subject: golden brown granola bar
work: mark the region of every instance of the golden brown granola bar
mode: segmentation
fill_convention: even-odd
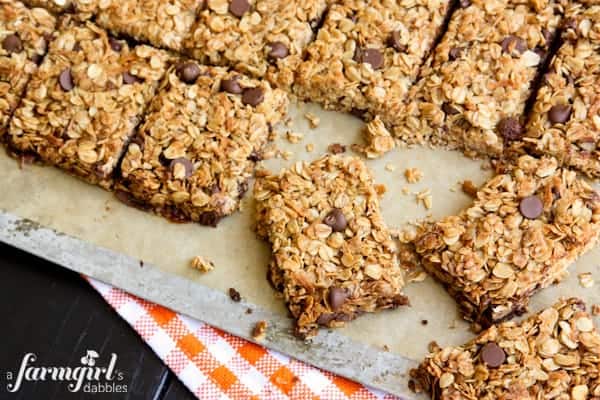
[[[457,302],[465,318],[487,326],[525,311],[530,297],[537,291],[562,279],[569,265],[596,243],[600,232],[600,196],[584,179],[579,179],[574,171],[559,168],[556,159],[548,157],[540,159],[522,155],[509,170],[494,177],[477,191],[477,197],[472,206],[455,216],[447,217],[437,222],[426,222],[420,227],[415,242],[416,250],[422,258],[423,267],[444,285]]]
[[[521,323],[507,322],[491,327],[466,344],[435,349],[411,374],[416,391],[425,390],[436,400],[557,399],[583,400],[600,398],[600,336],[583,302],[578,298],[560,299],[553,307],[544,309]]]
[[[141,207],[150,209],[171,219],[198,222],[202,224],[215,226],[221,218],[237,210],[262,149],[267,142],[271,127],[283,119],[287,111],[288,97],[282,90],[272,89],[268,82],[255,80],[220,67],[206,67],[191,61],[182,61],[170,69],[160,90],[152,102],[145,119],[136,136],[129,145],[121,166],[121,174],[116,187],[118,196],[125,201]]]
[[[271,81],[281,86],[289,86],[293,80],[294,71],[305,47],[313,39],[314,31],[319,25],[327,5],[327,0],[208,0],[189,36],[184,43],[184,47],[190,56],[207,64],[231,66],[240,71],[258,77],[268,76]]]
[[[60,29],[50,45],[46,58],[31,78],[21,105],[15,112],[9,128],[8,137],[10,146],[19,152],[35,154],[48,163],[59,167],[90,182],[108,188],[113,184],[112,172],[124,150],[124,145],[130,138],[166,69],[166,63],[169,57],[166,53],[147,46],[130,47],[126,42],[109,37],[105,31],[90,23],[77,25],[67,21]]]
[[[404,283],[394,250],[394,243],[380,213],[378,192],[369,170],[359,158],[329,155],[310,163],[299,162],[277,175],[268,175],[258,178],[253,191],[257,200],[257,233],[270,242],[273,254],[269,269],[269,278],[274,287],[283,294],[288,307],[296,321],[297,333],[303,337],[314,335],[319,326],[338,327],[364,313],[406,305],[408,301],[401,291]]]
[[[306,58],[298,70],[294,91],[299,97],[323,104],[326,108],[361,113],[395,115],[409,88],[417,77],[418,71],[440,31],[449,6],[450,0],[371,1],[361,0],[346,0],[332,6],[328,13],[315,41],[308,46]]]
[[[177,51],[181,50],[184,37],[189,33],[196,18],[198,11],[204,6],[205,0],[92,0],[98,3],[96,14],[96,22],[101,26],[113,32],[131,37],[161,47],[165,47]]]
[[[412,87],[405,106],[394,121],[387,121],[396,137],[410,143],[430,142],[464,150],[468,155],[499,157],[504,151],[505,143],[520,139],[524,136],[523,113],[534,80],[548,51],[563,11],[560,0],[525,1],[521,0],[472,0],[460,2],[461,6],[451,17],[448,30],[421,72],[419,82]]]
[[[563,36],[563,44],[554,58],[549,71],[544,77],[543,84],[539,91],[528,124],[527,134],[524,140],[530,149],[539,154],[548,154],[558,158],[562,164],[578,169],[591,177],[600,178],[600,4],[586,6],[574,3],[567,8]]]
[[[0,0],[0,138],[5,133],[9,119],[17,106],[27,83],[46,53],[48,41],[56,25],[56,19],[46,11],[40,8],[27,8],[20,2],[12,0]]]

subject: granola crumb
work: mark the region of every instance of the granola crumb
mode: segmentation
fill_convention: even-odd
[[[240,302],[241,300],[241,296],[239,292],[235,289],[234,288],[230,288],[229,291],[229,295],[232,301],[233,300],[235,302]]]
[[[437,351],[441,348],[437,342],[435,341],[431,341],[428,345],[428,351],[432,353]]]
[[[579,282],[581,287],[586,288],[590,288],[595,285],[594,284],[595,282],[591,272],[588,272],[584,273],[580,273],[578,276]]]
[[[375,184],[374,186],[375,190],[379,196],[383,196],[387,191],[387,188],[385,184]]]
[[[293,121],[291,117],[290,117],[284,122],[285,126],[289,128],[293,126]]]
[[[248,315],[253,313],[253,310],[251,308],[247,308],[245,313],[248,314]]]
[[[462,191],[466,194],[473,198],[475,198],[477,195],[478,188],[477,187],[471,180],[465,180],[462,184]]]
[[[343,145],[339,143],[333,143],[328,146],[328,151],[333,154],[335,155],[339,154],[347,152],[346,151],[346,146]]]
[[[414,271],[407,274],[407,282],[412,283],[416,283],[423,282],[427,277],[428,276],[426,272],[421,270],[422,271]]]
[[[430,189],[426,189],[416,193],[416,197],[417,203],[421,203],[422,202],[427,210],[430,210],[432,207],[432,198],[431,191]]]
[[[396,167],[396,166],[390,163],[388,164],[386,164],[385,169],[386,170],[390,172],[391,172],[395,171]]]
[[[401,190],[403,195],[409,195],[410,193],[410,189],[406,186],[404,186]]]
[[[392,150],[396,145],[395,141],[391,134],[378,116],[374,120],[366,124],[363,134],[368,145],[362,150],[366,157],[371,159],[380,157],[384,154]]]
[[[598,304],[593,304],[591,309],[593,317],[594,316],[600,316],[600,305]]]
[[[295,144],[299,143],[303,138],[305,136],[301,133],[294,132],[292,131],[288,131],[286,134],[287,139],[289,143]]]
[[[320,123],[320,118],[313,114],[313,113],[308,112],[304,114],[304,117],[309,121],[309,125],[311,129],[314,129],[318,127]]]
[[[405,177],[408,183],[412,184],[417,183],[423,178],[423,173],[417,168],[409,168],[405,170]]]
[[[382,346],[384,351],[389,352],[390,350],[389,346],[386,344],[385,344]]]
[[[212,262],[207,260],[200,256],[197,256],[192,259],[190,264],[192,268],[196,269],[203,273],[205,273],[213,270],[214,268],[214,263]]]
[[[279,157],[287,161],[288,161],[293,157],[294,153],[290,151],[279,151]]]
[[[310,143],[306,145],[306,151],[309,152],[309,153],[314,151],[314,144]]]
[[[258,322],[257,322],[254,327],[252,331],[252,338],[258,341],[263,341],[266,336],[266,332],[268,325],[267,321],[262,320]]]

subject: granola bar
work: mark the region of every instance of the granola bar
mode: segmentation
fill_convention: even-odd
[[[400,1],[378,0],[374,1],[360,0],[344,0],[339,4],[333,5],[328,13],[315,41],[308,46],[306,60],[300,65],[293,90],[299,97],[320,103],[329,109],[394,116],[415,79],[422,64],[440,31],[450,4],[450,0],[406,0]]]
[[[147,41],[154,45],[178,51],[182,50],[182,43],[185,35],[189,33],[196,18],[197,12],[204,6],[204,0],[111,0],[105,1],[93,0],[99,2],[96,18],[96,22],[101,26],[116,33],[126,35],[142,41]]]
[[[559,168],[556,159],[548,157],[539,159],[522,155],[508,171],[498,174],[477,191],[477,197],[472,206],[455,216],[447,217],[437,222],[426,222],[420,226],[415,242],[416,250],[422,258],[424,268],[444,285],[457,302],[465,318],[487,326],[525,311],[530,297],[537,291],[562,279],[569,265],[596,243],[600,232],[600,196],[585,180],[578,178],[574,171]]]
[[[292,83],[295,68],[300,61],[303,50],[313,38],[314,31],[319,25],[327,5],[328,0],[208,0],[206,8],[202,11],[188,38],[184,41],[184,47],[190,56],[207,64],[231,66],[240,71],[258,77],[268,76],[271,81],[281,86],[288,86]]]
[[[554,58],[549,71],[544,77],[544,83],[537,95],[537,99],[533,107],[524,141],[530,149],[539,154],[548,154],[556,157],[564,164],[582,171],[591,177],[600,178],[600,94],[598,89],[600,85],[600,4],[586,6],[574,4],[566,10],[567,17],[563,34],[563,44]]]
[[[116,187],[120,198],[135,205],[150,209],[173,220],[195,221],[205,225],[215,226],[220,219],[238,209],[240,199],[247,190],[248,180],[252,176],[256,162],[269,137],[271,126],[282,120],[286,112],[288,102],[287,95],[279,89],[274,89],[265,81],[259,81],[219,67],[206,67],[190,61],[183,61],[177,65],[171,67],[159,92],[150,105],[147,115],[136,136],[129,145],[121,165],[121,175]]]
[[[516,399],[567,399],[576,400],[595,399],[600,396],[600,335],[586,309],[585,303],[578,298],[561,299],[554,305],[539,312],[521,323],[507,322],[491,327],[466,344],[438,349],[426,357],[417,369],[411,371],[416,390],[424,389],[431,393],[432,399],[441,400],[461,399],[469,400]]]
[[[396,119],[391,122],[395,136],[409,143],[432,143],[460,149],[470,156],[485,156],[498,157],[503,154],[505,143],[522,138],[524,131],[522,116],[535,78],[548,52],[563,11],[560,0],[525,1],[521,0],[473,0],[460,2],[460,8],[452,15],[447,32],[422,70],[419,82],[412,87],[406,103]]]
[[[22,153],[33,153],[46,162],[59,167],[90,182],[108,188],[113,184],[112,174],[128,140],[132,134],[164,74],[169,56],[165,53],[147,46],[130,47],[126,42],[112,38],[104,31],[91,23],[76,25],[66,20],[51,44],[45,60],[31,78],[21,105],[15,112],[9,128],[9,143],[12,148]]]
[[[40,7],[46,9],[51,12],[56,14],[65,13],[70,13],[75,14],[78,20],[85,20],[91,18],[93,11],[95,11],[98,5],[101,0],[23,0],[23,3],[31,7]]]
[[[9,119],[17,106],[27,83],[46,53],[48,40],[54,29],[56,22],[55,18],[46,11],[40,8],[28,8],[18,1],[10,0],[0,0],[0,138],[6,131]]]
[[[258,178],[253,191],[257,200],[257,233],[271,243],[273,256],[269,268],[269,278],[274,287],[283,294],[288,307],[296,321],[297,334],[302,337],[314,335],[319,326],[338,327],[361,314],[406,305],[408,301],[401,291],[404,283],[394,250],[394,243],[380,213],[378,190],[367,167],[359,158],[327,155],[311,163],[299,162],[277,175],[268,175]]]

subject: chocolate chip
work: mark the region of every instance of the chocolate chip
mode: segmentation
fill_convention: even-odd
[[[555,105],[549,110],[548,115],[549,120],[554,124],[562,124],[568,121],[571,115],[572,107],[567,104],[559,104]]]
[[[449,50],[448,56],[451,61],[453,61],[461,57],[462,54],[464,50],[464,48],[458,47],[453,47],[453,48]]]
[[[118,52],[119,52],[122,50],[122,46],[121,42],[116,39],[112,37],[109,37],[108,40],[109,45],[113,51]]]
[[[189,159],[181,157],[181,158],[173,159],[170,164],[170,168],[171,172],[176,179],[187,179],[192,175],[193,171],[193,165]],[[176,174],[176,169],[178,165],[184,168],[183,170],[184,174],[182,178],[180,174]]]
[[[506,117],[501,120],[497,125],[497,129],[501,136],[507,141],[512,141],[517,140],[521,138],[523,134],[523,128],[520,122],[517,118],[513,117]]]
[[[258,87],[254,88],[248,88],[243,90],[242,99],[242,103],[246,105],[250,105],[254,107],[260,104],[264,101],[264,92],[262,88]]]
[[[333,311],[337,311],[345,302],[348,296],[348,294],[345,289],[337,287],[333,287],[329,289],[328,297],[328,301],[330,306]]]
[[[510,35],[502,40],[501,44],[503,51],[507,53],[511,53],[515,50],[520,54],[524,53],[527,49],[527,45],[525,41],[519,37],[514,35]]]
[[[250,10],[250,5],[248,1],[246,0],[231,0],[229,7],[229,12],[235,16],[241,18],[244,14]]]
[[[523,198],[520,203],[519,208],[520,213],[526,218],[531,219],[536,219],[542,215],[543,211],[543,204],[541,199],[537,195],[534,195]]]
[[[239,292],[235,289],[234,288],[230,288],[229,291],[229,295],[232,301],[233,300],[235,302],[240,302],[241,300],[241,296]]]
[[[42,62],[44,58],[44,56],[40,54],[35,54],[31,56],[31,61],[38,65],[40,65]]]
[[[201,73],[199,66],[193,62],[189,62],[179,66],[177,70],[178,70],[178,74],[180,79],[184,82],[188,84],[194,84],[197,80]]]
[[[253,150],[251,154],[248,156],[248,160],[255,162],[261,161],[263,159],[262,154],[261,154],[255,150]]]
[[[407,47],[407,46],[401,43],[401,32],[399,31],[395,31],[393,32],[392,32],[388,39],[388,45],[393,48],[397,51],[402,52],[406,51]]]
[[[3,43],[2,41],[2,46],[9,54],[14,53],[19,53],[23,51],[23,47],[22,42],[20,38],[17,34],[10,34],[4,38]]]
[[[481,359],[488,367],[492,368],[496,368],[500,366],[504,363],[506,359],[506,355],[503,349],[494,342],[489,342],[482,347],[480,355]]]
[[[324,217],[323,222],[327,225],[331,227],[334,232],[341,232],[345,230],[347,226],[347,220],[344,214],[341,209],[334,208],[331,212]]]
[[[243,90],[238,81],[239,76],[234,76],[230,79],[226,79],[222,80],[221,85],[221,90],[232,94],[238,94],[242,93]]]
[[[446,102],[442,104],[442,109],[446,115],[454,115],[459,114],[460,111],[452,106],[450,103]]]
[[[316,323],[320,325],[327,325],[336,318],[336,314],[334,313],[324,313],[318,316]]]
[[[60,73],[59,78],[59,84],[64,91],[66,92],[71,91],[74,87],[73,79],[70,68],[66,68]]]
[[[289,49],[283,42],[277,41],[269,44],[270,51],[269,51],[268,55],[271,60],[283,59],[289,55]]]
[[[471,1],[469,0],[460,0],[459,2],[459,6],[462,8],[466,8],[470,6],[471,5]]]
[[[369,63],[374,70],[380,69],[383,66],[384,62],[383,54],[377,49],[359,49],[355,52],[354,61],[361,63]]]
[[[198,219],[198,223],[202,225],[216,227],[218,223],[223,217],[223,216],[219,214],[215,211],[210,211],[204,213],[200,215]]]
[[[123,73],[122,77],[123,79],[123,83],[128,85],[130,84],[134,84],[142,81],[141,79],[134,75],[133,75],[127,71]]]

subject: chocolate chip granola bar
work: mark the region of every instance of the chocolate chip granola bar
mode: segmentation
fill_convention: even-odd
[[[337,327],[363,313],[406,305],[408,301],[401,291],[404,281],[394,251],[394,243],[380,213],[378,190],[366,166],[359,158],[327,155],[311,163],[300,162],[276,175],[260,176],[253,191],[257,200],[257,233],[270,242],[273,255],[269,270],[269,278],[274,287],[283,294],[288,307],[296,321],[297,332],[302,338],[316,333],[319,326]]]
[[[205,0],[95,0],[98,4],[96,23],[112,32],[129,36],[141,41],[148,42],[159,47],[165,47],[177,51],[181,50],[184,37],[189,33],[196,18],[198,11],[204,6]]]
[[[306,61],[301,64],[297,74],[294,91],[299,97],[323,104],[326,108],[347,111],[395,116],[409,88],[416,78],[420,67],[437,37],[442,26],[449,6],[450,0],[371,1],[359,0],[346,0],[332,6],[316,39],[307,49]]]
[[[473,0],[460,2],[460,8],[452,15],[447,32],[421,72],[419,82],[412,87],[406,103],[391,127],[396,137],[410,143],[433,143],[463,150],[468,155],[499,157],[503,154],[505,143],[520,139],[524,136],[523,113],[535,78],[548,52],[563,11],[562,5],[556,0],[529,1],[511,0]]]
[[[304,48],[313,39],[314,31],[319,25],[327,5],[327,0],[209,0],[184,44],[186,51],[190,56],[207,64],[231,66],[240,71],[258,77],[268,76],[271,81],[281,86],[289,86],[293,80],[293,74],[296,66],[300,60]]]
[[[169,55],[147,46],[130,47],[126,42],[115,39],[93,24],[76,25],[66,20],[50,46],[45,60],[31,78],[21,105],[15,112],[9,128],[9,145],[18,152],[35,154],[45,162],[59,167],[90,182],[108,188],[113,184],[112,174],[128,140],[134,131],[161,78],[164,74]]]
[[[423,389],[431,393],[432,399],[441,400],[461,399],[469,400],[522,399],[567,399],[576,400],[595,399],[600,397],[600,336],[582,300],[574,298],[560,300],[551,307],[545,309],[520,323],[507,322],[491,327],[463,346],[452,346],[441,349],[437,348],[411,373],[415,389],[419,391]]]
[[[286,93],[272,88],[267,82],[255,80],[223,68],[202,66],[193,61],[182,61],[170,69],[159,92],[149,107],[148,113],[136,136],[129,145],[121,166],[121,174],[116,188],[118,197],[131,204],[150,209],[173,220],[194,221],[215,227],[220,219],[238,209],[240,200],[246,191],[257,160],[269,137],[271,126],[282,120],[286,113],[288,101]]]
[[[455,216],[447,217],[437,222],[426,222],[419,227],[415,242],[416,250],[421,257],[423,267],[444,285],[457,302],[465,318],[487,326],[525,311],[530,297],[537,291],[562,279],[569,265],[596,243],[600,232],[600,195],[592,189],[586,181],[578,178],[574,171],[559,168],[556,159],[548,157],[540,159],[522,155],[508,171],[500,173],[478,190],[476,199],[472,206]]]
[[[543,84],[538,93],[528,124],[527,134],[524,141],[531,150],[538,154],[548,154],[558,158],[561,163],[582,171],[591,177],[600,178],[600,4],[592,5],[572,4],[566,11],[562,45],[552,62],[550,70],[544,77]]]
[[[56,19],[45,10],[38,8],[27,8],[20,2],[12,0],[0,0],[0,137],[2,137],[7,129],[8,121],[20,100],[27,83],[46,53],[48,41],[56,25]]]

